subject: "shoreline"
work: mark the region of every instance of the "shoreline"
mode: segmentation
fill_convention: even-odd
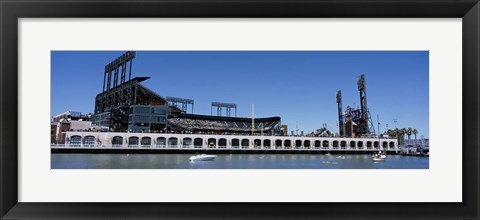
[[[241,149],[127,149],[123,148],[119,149],[105,148],[107,149],[97,148],[52,148],[50,153],[87,153],[110,154],[197,154],[201,153],[214,154],[325,154],[329,153],[338,155],[339,154],[373,154],[379,151],[377,150],[360,151],[340,150],[322,150],[300,149],[284,149],[280,150],[248,149],[249,150]],[[401,152],[387,151],[386,153],[390,155],[401,155]]]

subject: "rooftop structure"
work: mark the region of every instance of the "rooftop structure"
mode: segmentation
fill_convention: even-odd
[[[171,97],[165,98],[140,83],[151,77],[138,77],[132,78],[132,64],[136,52],[128,51],[105,67],[103,87],[102,92],[97,95],[95,99],[95,106],[94,115],[92,119],[93,124],[99,126],[108,127],[110,131],[117,132],[140,132],[163,133],[172,131],[181,133],[190,132],[213,133],[220,134],[224,133],[251,134],[252,132],[262,134],[276,134],[281,132],[279,127],[281,122],[280,117],[262,118],[255,119],[255,123],[251,118],[236,118],[236,111],[237,105],[229,103],[212,102],[212,108],[217,107],[218,116],[212,116],[187,114],[187,105],[192,105],[192,114],[194,101],[190,99]],[[221,108],[226,108],[226,118],[221,115]],[[231,117],[231,108],[235,109],[235,117]],[[178,102],[182,104],[181,109],[177,106]],[[129,66],[128,71],[128,80],[126,79],[127,73],[127,66]]]

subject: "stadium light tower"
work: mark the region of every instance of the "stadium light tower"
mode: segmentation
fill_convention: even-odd
[[[231,110],[232,108],[235,109],[235,118],[237,114],[237,105],[232,103],[213,102],[212,102],[211,105],[211,115],[213,115],[213,107],[216,107],[217,109],[217,116],[222,116],[222,108],[226,108],[226,116],[229,117],[231,116]]]
[[[254,104],[252,104],[252,136],[254,133],[255,128],[254,125],[255,125],[254,122],[254,117],[255,119],[254,114]]]
[[[193,114],[193,110],[194,100],[190,99],[174,97],[171,97],[167,96],[166,99],[171,105],[179,107],[177,105],[177,103],[181,103],[182,105],[182,111],[186,113],[187,113],[187,105],[191,105],[192,114]]]
[[[126,84],[127,65],[129,65],[128,75],[129,73],[130,88],[132,83],[131,79],[132,67],[133,60],[135,57],[136,51],[128,51],[105,66],[103,86],[102,93],[104,97],[102,99],[102,112],[105,107],[115,107],[119,105],[131,104],[133,98],[131,88],[125,91]],[[121,90],[118,90],[117,86],[121,86]],[[120,71],[120,77],[118,76]]]
[[[342,105],[342,99],[341,90],[338,90],[336,94],[336,100],[338,109],[339,125],[339,132],[340,136],[344,136],[345,134],[345,126],[344,115]]]

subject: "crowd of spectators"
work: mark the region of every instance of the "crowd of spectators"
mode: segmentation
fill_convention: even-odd
[[[247,132],[252,130],[252,124],[250,123],[230,121],[214,120],[197,119],[183,118],[169,118],[168,121],[169,124],[177,127],[192,131],[201,130],[206,130],[229,131],[236,131]],[[275,121],[265,122],[255,123],[255,130],[262,130],[266,132],[272,130],[275,123],[278,123]]]

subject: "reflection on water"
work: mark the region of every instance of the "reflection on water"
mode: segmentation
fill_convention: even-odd
[[[345,159],[338,157],[340,155],[299,154],[219,154],[215,160],[211,161],[189,161],[189,157],[194,154],[96,154],[54,153],[51,156],[51,168],[54,169],[429,169],[429,158],[423,157],[418,157],[394,155],[389,155],[386,161],[382,162],[373,162],[370,155],[343,155]]]

